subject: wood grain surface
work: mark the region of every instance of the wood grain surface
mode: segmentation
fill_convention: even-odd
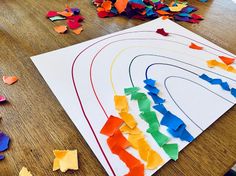
[[[107,174],[90,149],[81,135],[63,109],[35,67],[30,59],[31,56],[61,48],[68,46],[124,29],[143,23],[143,21],[135,20],[131,20],[124,17],[119,17],[103,19],[99,19],[96,14],[96,9],[92,4],[90,0],[80,0],[82,1],[70,0],[69,2],[71,6],[75,6],[79,4],[83,16],[86,18],[83,24],[84,31],[78,36],[70,32],[64,35],[57,34],[53,29],[54,24],[45,18],[45,15],[48,10],[63,10],[66,1],[60,0],[0,0],[0,76],[7,75],[17,75],[20,79],[16,84],[9,86],[0,81],[0,95],[4,95],[8,98],[8,102],[0,106],[0,115],[2,119],[0,123],[0,129],[6,133],[11,137],[10,149],[3,154],[7,157],[2,161],[0,161],[0,176],[16,176],[24,165],[36,176],[66,175],[95,176],[102,176]],[[193,142],[180,153],[179,160],[175,162],[171,161],[156,173],[156,175],[170,176],[191,175],[202,175],[207,176],[222,175],[236,162],[236,107],[234,106]],[[236,5],[230,0],[211,0],[207,3],[201,3],[197,0],[188,1],[199,8],[198,14],[204,15],[205,20],[198,25],[189,24],[180,22],[179,24],[198,34],[235,54],[236,54]],[[54,157],[52,151],[55,149],[78,149],[79,155],[79,170],[74,172],[60,173],[60,171],[52,172],[52,164]]]

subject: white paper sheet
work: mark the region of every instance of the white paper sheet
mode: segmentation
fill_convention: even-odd
[[[165,106],[173,113],[182,119],[187,126],[187,130],[196,138],[200,134],[231,107],[235,104],[235,99],[230,93],[221,89],[220,86],[212,85],[196,76],[204,73],[213,78],[220,78],[224,81],[227,81],[231,87],[236,87],[235,74],[216,68],[209,69],[206,64],[206,60],[217,59],[219,55],[231,57],[236,57],[232,54],[210,42],[178,25],[172,21],[157,19],[139,26],[105,36],[58,50],[32,57],[34,63],[61,104],[109,175],[115,175],[119,176],[125,174],[129,171],[125,165],[116,155],[112,154],[106,143],[107,137],[99,133],[108,118],[105,114],[118,116],[114,106],[113,98],[114,94],[110,81],[111,77],[117,94],[123,95],[123,89],[132,86],[131,80],[135,86],[141,87],[143,92],[148,92],[143,89],[146,69],[149,65],[153,64],[148,70],[148,77],[157,80],[158,87],[161,91],[160,96],[166,99]],[[151,145],[163,158],[166,162],[170,159],[155,142],[150,134],[146,133],[147,125],[138,115],[139,111],[136,102],[131,101],[129,105],[130,111],[135,117],[139,127],[145,134],[145,138]],[[179,148],[183,149],[188,143],[172,137],[166,131],[166,127],[161,126],[160,130],[171,138],[171,142],[175,142],[179,144]],[[163,28],[171,34],[166,37],[160,35],[155,32],[157,28]],[[191,41],[205,48],[201,51],[188,48]],[[140,160],[139,154],[133,148],[127,150]],[[160,168],[153,170],[145,170],[145,175],[150,175]],[[110,69],[111,65],[115,59],[112,69],[110,76]],[[157,112],[158,119],[161,120],[161,115]]]

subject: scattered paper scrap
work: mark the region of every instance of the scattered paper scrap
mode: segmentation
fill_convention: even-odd
[[[63,25],[59,25],[61,26],[55,26],[54,29],[57,33],[62,34],[66,32],[67,30],[67,26]]]
[[[112,1],[98,0],[92,0],[95,6],[96,4],[97,8],[97,15],[101,18],[112,17],[120,15],[124,15],[128,17],[128,18],[141,19],[139,20],[153,19],[161,16],[165,19],[169,18],[170,19],[178,21],[183,21],[191,23],[199,23],[203,18],[199,15],[192,15],[191,13],[198,10],[197,8],[190,5],[184,2],[180,2],[176,1],[172,3],[168,4],[163,1],[157,0],[116,0]],[[185,13],[184,17],[183,13]]]
[[[10,85],[15,83],[16,81],[17,83],[18,78],[15,76],[3,76],[2,78],[5,84],[6,84]]]
[[[6,98],[5,97],[0,95],[0,103],[2,103],[6,101]]]
[[[208,60],[207,63],[208,67],[212,68],[217,67],[232,73],[236,73],[236,70],[233,66],[225,64],[225,63],[218,62],[217,60]]]
[[[53,22],[54,22],[62,20],[67,20],[67,25],[68,26],[65,25],[55,26],[54,29],[57,33],[62,34],[63,34],[67,31],[67,26],[72,30],[75,34],[79,35],[83,29],[82,27],[81,29],[81,23],[84,19],[85,18],[79,15],[80,11],[80,9],[76,8],[70,8],[67,3],[66,5],[66,9],[65,10],[60,12],[54,11],[49,11],[46,16],[48,18]]]
[[[130,88],[126,88],[124,89],[125,95],[130,95],[135,93],[140,90],[139,89],[138,87],[132,87]]]
[[[21,171],[19,172],[19,176],[32,176],[31,172],[29,171],[28,170],[26,167],[22,167]]]
[[[84,30],[82,29],[84,28],[80,27],[72,31],[76,34],[78,35]]]
[[[198,44],[191,43],[189,46],[189,48],[197,50],[203,50],[203,47],[196,45]]]
[[[123,112],[119,113],[119,114],[122,119],[123,121],[124,119],[124,121],[127,125],[128,126],[132,129],[136,127],[137,123],[134,119],[134,117],[130,114],[126,112]]]
[[[0,152],[2,152],[8,149],[10,140],[9,136],[8,136],[4,133],[0,131]]]
[[[77,150],[54,150],[53,152],[55,157],[53,165],[53,171],[55,171],[59,169],[62,171],[60,172],[65,172],[70,169],[71,170],[78,170],[78,159]]]
[[[0,161],[4,159],[6,157],[4,155],[0,155]]]
[[[234,64],[235,58],[231,58],[223,56],[217,56],[227,65],[231,65],[233,62]]]
[[[164,36],[168,36],[170,34],[166,32],[164,32],[166,31],[162,28],[159,29],[158,28],[156,32]],[[145,79],[145,81],[146,81],[146,80]]]

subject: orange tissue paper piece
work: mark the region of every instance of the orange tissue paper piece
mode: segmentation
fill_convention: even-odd
[[[197,45],[193,43],[192,42],[189,46],[189,48],[197,50],[203,50],[203,47]]]
[[[121,96],[115,95],[114,97],[115,107],[118,112],[128,112],[128,104],[126,96]]]
[[[84,30],[82,29],[84,28],[80,27],[72,31],[76,34],[78,35]]]
[[[161,15],[169,15],[171,13],[161,10],[157,10],[156,12]]]
[[[122,13],[125,9],[128,3],[128,0],[116,0],[116,1],[114,5],[119,13]]]
[[[15,76],[3,76],[2,78],[4,83],[6,84],[10,84],[9,85],[16,83],[14,82],[17,82],[18,78]]]
[[[119,128],[123,123],[123,120],[117,117],[111,115],[106,122],[102,129],[101,129],[100,133],[108,136],[112,136]]]
[[[62,34],[66,32],[67,30],[67,26],[63,25],[59,26],[55,26],[54,29],[56,32]]]
[[[224,63],[219,62],[216,60],[208,60],[207,63],[208,67],[213,68],[214,67],[218,67],[225,70],[229,72],[236,73],[236,69],[232,66],[228,65]]]
[[[148,154],[147,159],[147,164],[146,168],[149,169],[154,169],[161,165],[162,163],[163,165],[163,160],[159,154],[155,151],[151,149]]]
[[[126,112],[122,112],[118,114],[120,115],[120,116],[125,123],[132,129],[136,127],[137,123],[132,115]]]
[[[129,173],[124,176],[144,176],[144,164],[139,164],[141,165],[138,165],[130,169]]]
[[[57,14],[58,14],[65,17],[69,17],[73,15],[73,12],[61,11],[63,12],[57,12]]]
[[[97,10],[97,12],[105,11],[105,9],[101,7],[98,7]]]
[[[112,7],[112,2],[110,1],[104,1],[101,6],[103,8],[105,8],[103,9],[107,12],[111,12],[110,11]]]
[[[124,137],[122,133],[119,130],[115,132],[113,136],[111,136],[107,139],[107,143],[109,147],[113,153],[118,154],[117,151],[117,149],[125,149],[130,146],[130,144],[128,140]]]
[[[142,133],[138,127],[133,128],[133,129],[129,127],[129,126],[125,124],[126,125],[124,125],[120,127],[120,131],[127,134],[138,134]]]
[[[235,59],[236,58],[231,58],[223,56],[218,56],[225,64],[229,65],[233,63],[234,63]]]

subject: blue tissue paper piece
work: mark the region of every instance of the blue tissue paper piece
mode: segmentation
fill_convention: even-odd
[[[235,88],[231,88],[231,90],[230,90],[232,95],[236,98],[236,89]]]
[[[158,94],[159,93],[159,89],[155,88],[157,87],[148,86],[150,85],[145,85],[144,88],[148,90],[150,92],[154,94]]]
[[[230,88],[227,82],[222,82],[221,85],[222,89],[227,90],[225,91],[230,91]]]
[[[4,151],[8,149],[8,144],[9,146],[10,139],[7,135],[2,132],[0,132],[0,152]]]
[[[222,80],[221,79],[212,79],[210,83],[214,85],[218,85],[216,84],[220,85],[222,82]]]
[[[185,128],[181,136],[180,135],[180,139],[184,141],[191,142],[195,139],[194,138]]]
[[[147,93],[152,97],[152,98],[154,102],[154,103],[160,105],[158,104],[163,104],[165,101],[165,99],[163,99],[157,95],[150,92]]]
[[[168,128],[167,131],[174,137],[179,138],[184,141],[191,142],[195,139],[194,138],[186,129],[186,125],[184,124],[183,124],[176,130],[175,130]]]
[[[4,159],[6,157],[4,155],[0,155],[0,161]]]
[[[163,104],[159,104],[161,105],[156,105],[152,107],[159,112],[163,115],[164,115],[168,112],[166,108],[165,108]]]
[[[160,123],[162,125],[166,126],[171,129],[176,130],[180,127],[180,125],[184,124],[182,120],[173,114],[169,111],[166,113],[165,113]]]
[[[156,81],[152,79],[148,79],[144,80],[144,82],[145,84],[150,86],[155,87]]]

